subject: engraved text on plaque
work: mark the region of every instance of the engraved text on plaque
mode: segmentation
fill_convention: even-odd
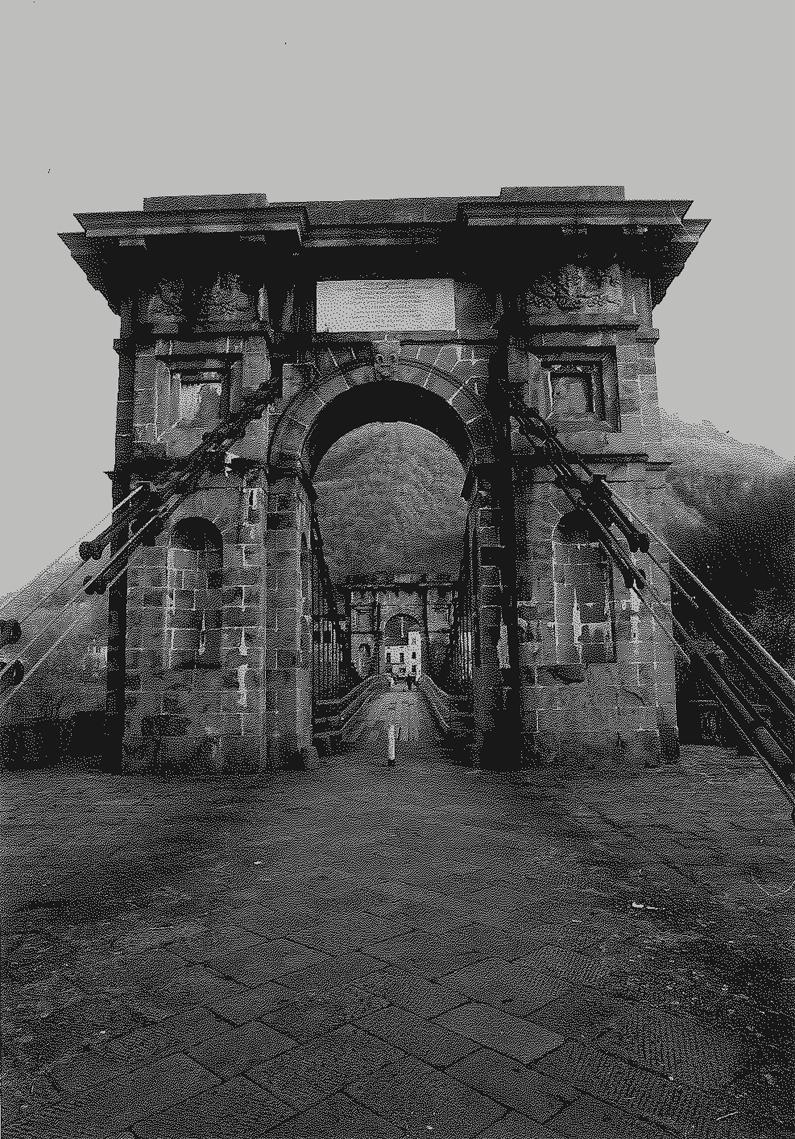
[[[401,280],[380,280],[321,281],[317,283],[317,332],[371,332],[456,331],[454,283],[451,279],[433,279]]]

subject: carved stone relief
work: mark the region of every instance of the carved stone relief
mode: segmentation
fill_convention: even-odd
[[[375,374],[378,379],[393,379],[394,377],[400,352],[400,343],[397,339],[385,338],[386,339],[373,342],[373,357]]]
[[[204,298],[201,315],[203,321],[209,323],[250,322],[254,317],[255,306],[252,299],[243,289],[238,275],[230,273],[220,274]]]
[[[585,265],[566,264],[555,274],[543,275],[535,279],[526,290],[526,306],[528,310],[547,312],[554,308],[564,312],[586,312],[606,309],[616,311],[623,307],[624,293],[620,268],[616,265],[601,269]]]
[[[146,323],[155,324],[168,324],[179,323],[182,318],[184,285],[181,280],[163,280],[159,281],[156,289],[148,298],[143,306],[143,319]]]

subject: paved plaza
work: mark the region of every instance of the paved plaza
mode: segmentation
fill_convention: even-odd
[[[795,833],[784,802],[754,762],[717,749],[685,749],[682,763],[635,776],[569,776],[549,768],[509,777],[453,766],[432,748],[398,751],[398,766],[386,770],[374,721],[364,736],[367,748],[316,769],[242,781],[177,782],[58,769],[0,776],[3,797],[5,1139],[311,1139],[317,1135],[365,1139],[560,1139],[785,1136],[792,1108],[787,1062],[793,1043]]]

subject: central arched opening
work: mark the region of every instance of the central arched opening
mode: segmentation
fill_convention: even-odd
[[[369,422],[348,432],[329,446],[316,469],[313,483],[317,496],[314,506],[343,629],[342,663],[351,669],[350,683],[370,684],[374,690],[370,705],[353,727],[348,742],[356,751],[377,750],[384,745],[377,738],[384,722],[394,722],[399,753],[404,744],[435,750],[446,742],[428,702],[433,684],[446,693],[450,683],[453,618],[459,594],[460,567],[467,540],[468,504],[461,495],[466,473],[451,445],[429,430],[409,422]],[[328,650],[314,638],[315,675],[329,675],[322,658]],[[312,620],[316,630],[324,629],[325,621]]]
[[[305,437],[304,453],[313,475],[329,449],[346,435],[360,427],[381,424],[403,424],[418,427],[445,443],[457,458],[462,469],[466,471],[473,458],[474,444],[460,411],[453,406],[456,396],[462,389],[455,389],[447,398],[420,385],[389,382],[373,382],[352,387],[336,396],[313,421]],[[459,400],[463,404],[464,400],[459,393]]]
[[[316,369],[303,373],[273,430],[270,452],[271,469],[306,482],[307,531],[311,529],[311,588],[304,592],[303,614],[309,637],[314,732],[345,720],[346,692],[372,686],[378,707],[373,715],[383,724],[402,702],[413,707],[412,739],[427,733],[436,743],[458,723],[472,724],[473,664],[479,608],[472,591],[478,576],[471,571],[472,550],[480,550],[476,532],[483,515],[475,471],[488,461],[492,443],[490,418],[484,407],[469,359],[461,379],[421,360],[399,358],[393,378],[379,380],[370,361],[359,359],[320,378]],[[462,701],[469,709],[464,716],[457,716]]]

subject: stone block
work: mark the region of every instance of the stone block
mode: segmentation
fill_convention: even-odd
[[[258,566],[241,566],[231,568],[224,573],[224,585],[228,587],[256,587],[261,585],[264,576],[262,568]]]
[[[497,586],[488,586],[481,586],[480,593],[480,600],[483,607],[498,607],[501,605],[503,593],[501,587]]]
[[[197,552],[178,548],[171,548],[169,552],[169,569],[197,570]]]
[[[177,1136],[200,1135],[204,1136],[261,1135],[289,1116],[289,1110],[278,1100],[243,1077],[228,1080],[220,1086],[195,1095],[185,1103],[179,1103],[145,1121],[136,1129],[141,1139],[170,1139]],[[254,1038],[254,1031],[251,1026],[246,1026],[251,1042]]]
[[[184,1099],[202,1092],[218,1083],[218,1078],[186,1056],[176,1054],[119,1076],[85,1093],[64,1108],[61,1125],[56,1132],[61,1135],[121,1134],[128,1124],[135,1123],[164,1110]]]
[[[529,1064],[564,1043],[563,1038],[530,1022],[482,1004],[471,1003],[438,1017],[437,1023],[473,1040],[482,1045],[525,1064]]]
[[[644,767],[657,767],[662,761],[663,755],[658,731],[646,729],[633,732],[621,737],[624,748],[620,756],[620,765],[638,771]]]
[[[228,629],[232,628],[253,627],[259,626],[259,620],[260,618],[259,609],[254,607],[247,608],[243,608],[232,606],[224,606],[222,613],[224,627]]]
[[[405,1010],[393,1006],[374,1012],[359,1022],[362,1028],[399,1049],[437,1067],[445,1067],[474,1051],[474,1046],[471,1041],[445,1028],[416,1016]]]
[[[495,1101],[515,1110],[534,1120],[545,1121],[557,1113],[567,1103],[574,1099],[577,1093],[559,1081],[528,1069],[524,1065],[486,1049],[482,1049],[448,1068],[448,1075]],[[533,1136],[532,1127],[517,1132],[517,1138],[522,1135]]]
[[[276,554],[283,553],[293,553],[300,554],[301,546],[300,536],[296,530],[292,529],[287,530],[269,531],[266,543],[268,550]]]
[[[446,1075],[431,1068],[415,1058],[406,1057],[386,1065],[369,1077],[359,1080],[352,1086],[351,1091],[357,1101],[365,1104],[391,1123],[392,1129],[388,1134],[412,1136],[439,1134],[464,1139],[480,1134],[504,1114],[504,1108]]]
[[[496,565],[481,565],[479,571],[480,584],[484,586],[499,586],[501,578],[500,573],[500,568]]]

